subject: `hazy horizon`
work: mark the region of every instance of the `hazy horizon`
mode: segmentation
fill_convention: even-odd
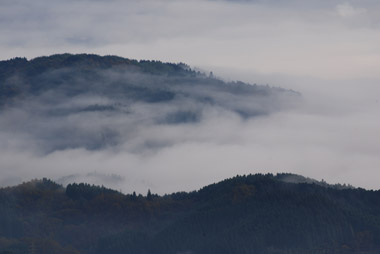
[[[0,3],[0,32],[4,35],[0,39],[0,59],[6,60],[15,57],[34,57],[62,53],[91,53],[103,55],[116,55],[133,59],[157,60],[176,63],[183,62],[194,68],[212,72],[223,80],[239,80],[252,84],[261,84],[295,90],[302,94],[302,100],[291,107],[261,117],[243,120],[228,111],[207,111],[207,116],[197,125],[160,126],[147,125],[137,131],[132,143],[125,142],[119,149],[108,148],[92,150],[81,147],[44,153],[36,144],[41,134],[37,130],[43,126],[52,128],[60,123],[52,121],[32,121],[36,130],[31,134],[23,127],[16,130],[8,126],[18,123],[26,124],[29,119],[22,111],[2,116],[0,120],[0,166],[2,186],[45,176],[62,182],[79,181],[101,184],[128,192],[135,190],[144,194],[148,188],[158,193],[195,189],[237,174],[290,172],[333,183],[348,183],[358,187],[379,189],[380,147],[378,140],[380,119],[380,2],[374,0],[350,1],[261,1],[162,0],[126,1],[117,0],[47,1],[6,0]],[[151,140],[172,144],[152,151],[135,151],[135,146]],[[222,98],[228,109],[237,106],[228,99]],[[150,113],[151,108],[141,107],[140,115]],[[112,118],[113,127],[121,124],[117,118]],[[74,100],[65,102],[72,105],[80,103]],[[178,102],[174,107],[186,106]]]

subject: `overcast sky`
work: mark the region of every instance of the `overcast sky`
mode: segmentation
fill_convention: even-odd
[[[110,186],[126,191],[137,190],[143,192],[148,188],[160,193],[181,190],[191,190],[232,175],[262,172],[292,172],[334,183],[339,182],[369,188],[380,189],[380,159],[380,50],[380,2],[376,0],[330,1],[312,0],[308,1],[286,0],[281,1],[157,0],[128,1],[116,0],[0,0],[0,60],[18,56],[33,57],[58,53],[94,53],[104,55],[112,54],[135,59],[151,59],[173,62],[184,62],[193,67],[210,71],[226,80],[240,80],[252,83],[268,84],[296,90],[303,94],[303,104],[297,108],[247,122],[226,118],[213,118],[194,129],[182,127],[174,131],[178,137],[187,132],[185,141],[148,155],[131,153],[128,149],[116,152],[111,150],[89,151],[82,149],[60,151],[44,156],[36,155],[33,151],[3,148],[0,155],[1,185],[6,185],[23,179],[47,176],[58,180],[79,172],[84,180],[109,181]],[[174,130],[155,129],[146,135],[170,133]]]

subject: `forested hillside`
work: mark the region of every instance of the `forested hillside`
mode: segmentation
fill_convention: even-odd
[[[205,253],[260,253],[267,254],[336,253],[349,254],[380,253],[380,192],[354,188],[343,185],[332,185],[289,174],[268,175],[258,175],[239,176],[219,182],[189,193],[181,192],[159,196],[148,191],[146,195],[125,194],[103,187],[84,184],[70,184],[65,188],[47,179],[36,180],[0,190],[0,253],[93,253],[97,254],[114,253]]]
[[[271,88],[267,86],[250,85],[242,82],[225,82],[209,74],[193,70],[184,63],[175,64],[171,63],[163,63],[159,61],[132,60],[115,56],[102,56],[86,54],[61,54],[44,57],[38,57],[28,61],[27,59],[18,57],[10,60],[0,61],[0,96],[3,105],[12,102],[12,99],[22,96],[40,95],[49,91],[55,91],[66,95],[75,96],[88,93],[107,96],[107,97],[128,99],[132,101],[159,102],[172,100],[177,96],[196,96],[198,100],[202,100],[217,104],[217,97],[209,98],[206,91],[190,91],[194,87],[200,89],[214,89],[220,92],[242,95],[267,95],[282,92],[297,93],[278,88]],[[240,112],[245,115],[250,112]]]
[[[211,75],[195,71],[183,63],[175,64],[156,61],[139,61],[113,56],[103,56],[82,54],[76,55],[62,54],[32,59],[18,58],[0,62],[0,117],[5,120],[0,121],[0,127],[5,136],[28,136],[28,142],[25,146],[37,147],[43,154],[58,150],[82,148],[92,150],[121,146],[128,142],[128,146],[142,141],[130,142],[134,137],[146,135],[139,133],[143,127],[188,125],[206,122],[217,117],[229,118],[234,117],[245,119],[266,115],[289,108],[300,97],[298,93],[280,88],[237,82],[226,82]],[[145,140],[131,150],[147,149],[169,145],[170,141],[158,142]],[[23,143],[26,139],[9,142],[13,144]]]
[[[234,145],[240,140],[246,140],[246,136],[233,137],[241,128],[234,127],[289,109],[302,96],[292,91],[268,86],[224,81],[212,75],[193,70],[184,64],[163,63],[158,61],[138,61],[112,56],[62,54],[32,59],[18,58],[0,62],[0,135],[4,158],[21,163],[11,167],[6,162],[0,179],[3,184],[23,175],[34,175],[54,175],[68,186],[46,179],[30,181],[19,185],[0,189],[0,254],[60,253],[105,254],[111,253],[152,254],[175,254],[179,253],[210,254],[286,254],[371,254],[380,252],[380,193],[343,185],[333,185],[290,174],[237,176],[189,193],[181,192],[160,196],[146,190],[146,194],[125,194],[108,188],[81,183],[77,179],[93,176],[110,185],[127,186],[132,183],[134,174],[145,173],[144,180],[161,174],[160,168],[156,173],[157,159],[150,164],[151,171],[133,167],[137,154],[140,161],[145,161],[166,148],[177,149],[177,144],[216,143],[216,147],[226,142]],[[64,168],[68,160],[80,160],[81,156],[94,154],[102,160],[115,153],[126,158],[102,168],[96,164],[81,163],[82,172],[70,172],[71,168]],[[49,163],[45,162],[31,166],[36,159],[50,157]],[[161,164],[166,166],[172,157],[166,156]],[[109,177],[114,167],[120,167],[114,177]],[[162,176],[175,182],[168,171]],[[195,151],[185,149],[185,156]],[[39,170],[44,165],[50,169]],[[60,161],[60,153],[65,155]],[[16,157],[21,153],[27,156]],[[98,166],[101,172],[95,173]]]

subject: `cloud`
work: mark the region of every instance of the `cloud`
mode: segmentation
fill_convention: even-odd
[[[34,178],[49,177],[65,184],[74,181],[83,181],[96,184],[101,184],[129,193],[133,191],[145,194],[148,189],[161,194],[181,190],[189,191],[234,175],[262,172],[292,172],[334,183],[347,183],[368,188],[378,188],[379,145],[376,138],[380,123],[378,119],[380,93],[377,80],[333,81],[314,79],[293,79],[268,75],[259,78],[275,84],[281,82],[286,86],[301,88],[306,83],[310,86],[303,90],[303,96],[301,101],[292,97],[258,97],[235,94],[215,88],[196,84],[179,84],[172,89],[188,95],[176,99],[155,103],[141,101],[129,102],[123,98],[95,95],[86,93],[73,97],[64,96],[53,101],[48,98],[56,98],[53,93],[42,94],[32,100],[25,100],[20,106],[2,112],[0,123],[1,129],[0,134],[1,146],[0,161],[2,170],[1,183],[5,185]],[[130,76],[118,71],[107,71],[102,74],[112,83],[122,77],[147,83],[155,77],[138,74]],[[259,107],[266,109],[268,113],[246,118],[237,109]],[[200,113],[194,121],[181,121],[181,112]],[[166,121],[176,112],[180,112],[180,121]],[[260,76],[236,73],[247,80]],[[202,97],[212,98],[214,103],[197,100]]]
[[[177,97],[170,103],[160,103],[158,115],[155,107],[145,102],[137,104],[115,102],[107,97],[88,95],[69,99],[65,96],[46,94],[38,98],[41,102],[30,100],[20,107],[2,113],[0,137],[1,185],[12,184],[18,181],[47,176],[56,179],[73,179],[100,182],[104,179],[90,174],[119,175],[121,180],[107,182],[110,186],[128,192],[136,190],[144,194],[148,188],[159,193],[181,190],[190,190],[238,173],[272,172],[287,171],[333,182],[346,182],[358,186],[378,189],[379,146],[376,141],[378,128],[379,100],[380,25],[380,3],[374,0],[332,1],[208,1],[204,0],[188,1],[176,0],[112,1],[6,0],[0,2],[0,58],[4,59],[19,56],[33,57],[61,52],[111,54],[132,58],[182,62],[212,71],[217,75],[231,80],[242,79],[254,83],[275,85],[300,91],[303,95],[303,104],[282,110],[281,103],[272,109],[269,104],[225,94],[211,89],[207,91],[219,105],[212,106]],[[267,109],[272,113],[253,118],[243,119],[237,111],[252,108],[260,111]],[[125,78],[119,73],[103,73],[115,80]],[[140,82],[144,77],[134,76]],[[55,117],[48,118],[53,110]],[[43,105],[51,105],[50,111]],[[194,91],[191,96],[200,96]]]
[[[344,4],[340,4],[336,7],[338,15],[345,18],[346,17],[353,17],[359,15],[364,14],[368,11],[366,9],[362,8],[354,8],[351,4],[347,3],[342,3]]]
[[[183,181],[178,181],[172,185],[165,182],[170,180],[167,176],[183,179],[192,172],[202,170],[207,164],[211,169],[210,152],[218,151],[217,146],[239,146],[245,138],[237,133],[253,119],[267,116],[276,112],[286,111],[296,105],[300,96],[296,93],[266,86],[249,85],[239,82],[227,83],[203,76],[193,77],[161,76],[118,68],[106,70],[94,70],[93,73],[84,75],[80,69],[64,68],[28,76],[26,80],[20,77],[14,79],[22,89],[32,88],[30,93],[24,91],[23,96],[15,100],[1,111],[0,127],[2,183],[14,183],[15,179],[26,180],[32,178],[49,177],[66,184],[70,181],[83,181],[105,185],[126,191],[137,190],[141,192],[147,187],[160,193],[199,187],[193,183],[182,187]],[[191,156],[204,166],[199,167],[193,162],[179,169],[172,168],[177,163],[187,162]],[[222,148],[221,153],[229,153]]]

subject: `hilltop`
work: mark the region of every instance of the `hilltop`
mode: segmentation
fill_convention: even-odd
[[[300,95],[296,92],[280,88],[239,82],[228,82],[213,76],[193,70],[185,64],[163,63],[159,61],[132,60],[115,56],[103,56],[84,54],[62,54],[31,59],[17,58],[0,62],[0,114],[5,121],[2,131],[12,133],[5,136],[29,136],[28,146],[38,147],[44,154],[60,150],[82,148],[89,150],[95,150],[123,145],[140,131],[142,126],[149,127],[187,125],[203,123],[216,117],[226,119],[235,118],[245,120],[268,115],[289,108],[299,100]],[[147,148],[147,144],[153,143],[148,149],[152,147],[165,145],[166,142],[147,142],[134,149]]]
[[[321,186],[315,183],[291,183],[283,181],[284,177],[301,177],[289,174],[268,175],[256,174],[257,175],[237,176],[192,192],[181,192],[160,196],[148,191],[147,195],[135,194],[125,194],[103,187],[80,183],[69,184],[66,188],[47,179],[36,180],[0,190],[0,238],[0,253],[27,253],[31,246],[39,253],[212,253],[343,253],[377,253],[380,249],[380,192],[353,188],[340,188],[330,185]]]

